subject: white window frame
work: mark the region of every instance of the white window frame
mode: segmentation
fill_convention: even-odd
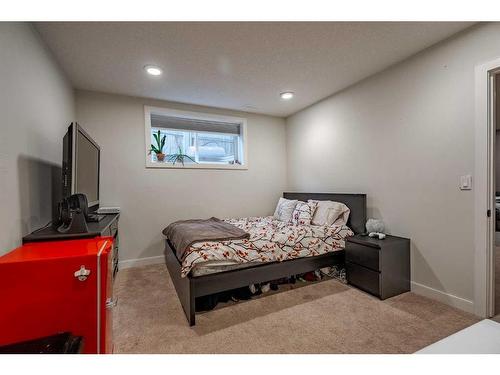
[[[192,169],[213,169],[236,170],[248,170],[248,156],[247,119],[239,117],[229,116],[207,113],[179,110],[175,109],[149,106],[144,106],[145,120],[145,154],[146,168]],[[182,118],[194,119],[204,121],[212,121],[234,123],[240,124],[240,147],[242,151],[242,157],[241,164],[200,163],[199,164],[191,163],[185,163],[184,166],[179,163],[174,164],[166,162],[152,162],[149,151],[151,147],[151,114],[163,115]]]

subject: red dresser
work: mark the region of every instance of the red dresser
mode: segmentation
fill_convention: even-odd
[[[113,270],[113,239],[109,237],[96,237],[98,238],[48,242],[28,243],[0,257],[0,346],[51,335],[61,332],[70,332],[76,336],[84,336],[84,353],[112,353],[112,309],[115,303],[112,296]]]

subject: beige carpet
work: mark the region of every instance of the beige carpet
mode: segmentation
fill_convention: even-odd
[[[161,264],[119,271],[114,290],[119,299],[114,316],[115,353],[412,353],[478,321],[474,316],[440,303],[409,293],[383,301],[333,280],[311,283],[248,301],[226,304],[212,311],[196,315],[197,323],[192,329],[188,325],[165,266]]]

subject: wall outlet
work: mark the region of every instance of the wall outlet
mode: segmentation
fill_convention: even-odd
[[[472,190],[472,176],[470,175],[464,175],[460,177],[460,189],[463,190]]]

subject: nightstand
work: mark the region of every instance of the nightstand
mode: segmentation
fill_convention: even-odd
[[[346,260],[347,279],[350,284],[378,297],[382,300],[402,293],[410,291],[410,239],[387,235],[386,239],[382,240],[360,235],[356,235],[346,239],[346,244],[345,248]]]

